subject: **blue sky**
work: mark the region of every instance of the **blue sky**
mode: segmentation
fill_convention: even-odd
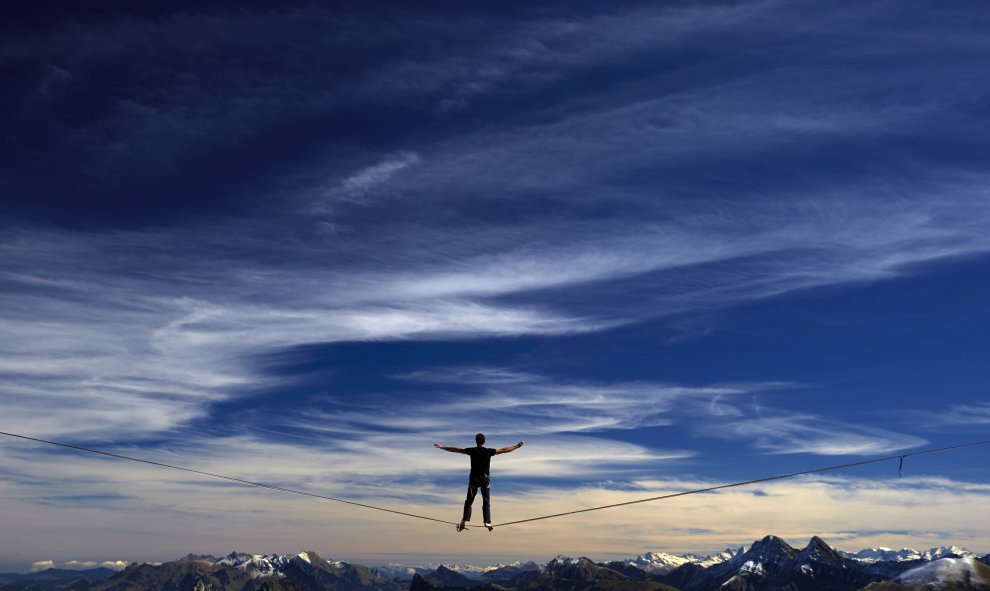
[[[990,253],[988,14],[976,3],[891,2],[823,4],[763,1],[718,3],[353,4],[265,3],[26,8],[5,21],[0,50],[0,429],[456,520],[463,495],[467,460],[432,449],[435,441],[466,447],[479,430],[497,447],[525,439],[528,447],[493,461],[495,520],[503,521],[989,437]],[[990,552],[989,522],[972,508],[990,502],[990,473],[984,448],[908,459],[901,479],[894,464],[614,510],[459,537],[445,527],[7,440],[0,442],[3,537],[0,567],[21,571],[34,562],[162,561],[193,552],[298,552],[376,563],[396,558],[489,562],[585,554],[601,560],[648,551],[712,551],[774,533],[801,543],[816,533],[839,547],[959,544]]]

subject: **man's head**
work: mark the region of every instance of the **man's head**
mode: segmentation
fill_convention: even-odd
[[[483,446],[486,440],[486,439],[483,433],[479,433],[475,436],[476,444],[479,446]]]

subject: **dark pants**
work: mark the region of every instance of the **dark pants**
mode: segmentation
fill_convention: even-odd
[[[488,475],[470,476],[467,494],[464,506],[463,521],[470,521],[472,513],[472,505],[479,488],[483,499],[483,515],[485,523],[491,523],[490,498],[490,479]]]

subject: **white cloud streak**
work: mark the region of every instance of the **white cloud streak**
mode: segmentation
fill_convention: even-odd
[[[791,413],[778,416],[751,418],[723,423],[704,431],[710,436],[751,441],[756,448],[769,453],[780,454],[855,455],[878,455],[918,447],[928,442],[924,439],[883,429],[827,420],[818,417]]]
[[[129,564],[125,561],[113,560],[98,561],[90,560],[78,561],[80,560],[71,560],[64,562],[57,563],[52,560],[44,560],[31,563],[31,572],[37,572],[53,568],[75,570],[83,570],[99,568],[106,568],[116,570],[123,570]]]
[[[331,212],[333,201],[342,199],[350,202],[361,203],[367,200],[372,192],[379,194],[383,193],[383,186],[404,170],[419,164],[421,160],[415,153],[404,152],[394,156],[386,158],[376,164],[361,169],[346,177],[328,191],[328,202],[327,207]]]
[[[788,388],[785,384],[730,384],[690,387],[659,383],[575,384],[502,368],[486,367],[455,367],[395,376],[434,387],[428,396],[394,394],[386,404],[354,401],[340,407],[272,417],[268,426],[282,432],[305,433],[307,439],[323,447],[340,477],[352,482],[387,473],[393,478],[414,478],[422,474],[450,477],[462,472],[464,463],[442,454],[424,455],[425,445],[436,442],[463,448],[472,445],[463,425],[466,418],[498,448],[524,438],[531,444],[499,465],[498,474],[515,477],[539,477],[548,473],[565,480],[609,479],[620,474],[636,474],[671,469],[699,456],[692,449],[656,449],[617,441],[613,434],[648,428],[682,427],[701,437],[733,440],[771,454],[799,453],[821,455],[874,455],[922,445],[926,441],[913,436],[807,414],[788,413],[763,406],[754,410],[747,402],[753,395]]]
[[[931,409],[914,411],[905,413],[912,418],[912,423],[921,428],[936,429],[977,427],[990,425],[990,402],[973,401],[968,403],[953,404],[943,409]]]

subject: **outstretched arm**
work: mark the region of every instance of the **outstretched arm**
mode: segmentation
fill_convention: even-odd
[[[464,453],[465,450],[462,448],[453,447],[444,445],[437,442],[434,446],[442,450],[457,453]]]
[[[512,446],[503,447],[496,450],[496,454],[502,454],[511,452],[522,447],[525,443],[524,441],[520,441],[520,442]]]

